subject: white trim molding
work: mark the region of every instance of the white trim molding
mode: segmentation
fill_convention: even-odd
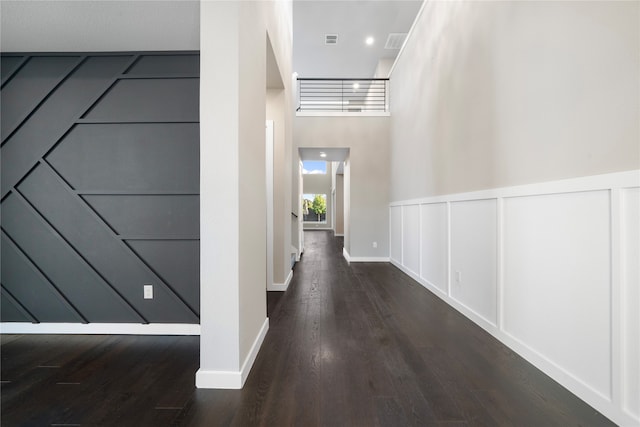
[[[640,425],[640,338],[637,314],[640,310],[638,283],[640,235],[637,231],[640,200],[640,169],[547,182],[408,200],[389,203],[391,263],[583,400],[619,425]]]
[[[292,279],[293,275],[293,270],[290,270],[284,283],[273,283],[272,285],[268,285],[267,287],[267,291],[286,291]]]
[[[199,369],[196,373],[196,387],[210,389],[242,389],[258,354],[269,328],[269,319],[266,318],[254,342],[239,371],[216,371]]]
[[[350,256],[350,255],[346,249],[347,248],[343,248],[343,256],[348,263],[355,262],[368,262],[372,263],[385,262],[390,262],[390,258],[388,257],[356,257]]]
[[[392,202],[389,206],[398,206],[435,203],[503,198],[554,194],[587,191],[606,190],[617,188],[631,188],[640,186],[640,170],[632,170],[622,172],[582,177],[516,186],[496,188],[463,193],[458,193]]]
[[[74,323],[34,323],[12,322],[4,322],[0,324],[0,333],[5,334],[89,334],[112,335],[200,335],[200,324],[165,324],[161,323],[143,324],[119,323],[90,323],[86,324]]]

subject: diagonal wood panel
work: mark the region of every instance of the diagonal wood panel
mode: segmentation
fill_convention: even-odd
[[[1,177],[2,199],[10,190],[55,144],[72,126],[75,122],[90,106],[100,96],[113,84],[114,76],[123,71],[134,59],[130,56],[124,56],[112,57],[93,57],[88,59],[67,78],[48,99],[33,112],[28,121],[21,126],[7,141],[3,141],[1,165],[2,165]],[[3,115],[6,107],[3,106]]]
[[[197,123],[110,123],[108,124],[79,124],[73,127],[46,158],[53,167],[74,189],[80,192],[88,191],[109,194],[131,192],[136,194],[155,193],[186,193],[197,194],[199,186],[199,127]]]
[[[88,54],[43,55],[19,54],[2,57],[2,145],[0,149],[2,208],[2,321],[67,322],[110,322],[198,323],[199,301],[198,219],[199,167],[198,96],[198,54]],[[130,236],[141,236],[152,245],[151,264],[125,243],[122,229]],[[143,299],[143,284],[154,284],[154,299]],[[103,220],[104,212],[121,231],[115,230]],[[178,266],[180,271],[167,270],[157,262]],[[188,198],[189,204],[176,205],[182,198]],[[100,214],[87,201],[100,205]],[[184,242],[184,252],[178,238]]]
[[[2,314],[3,321],[26,322],[34,322],[37,320],[7,291],[0,283],[0,311]]]
[[[199,242],[195,240],[128,240],[127,243],[135,252],[149,267],[182,296],[187,304],[198,314],[200,306],[199,279]]]
[[[3,221],[2,228],[22,250],[29,254],[31,259],[58,287],[89,322],[144,322],[143,318],[116,292],[109,285],[52,227],[47,224],[31,206],[18,195],[12,193],[2,204]]]
[[[28,309],[38,321],[53,322],[68,322],[75,323],[85,321],[79,314],[50,282],[3,232],[1,238],[2,263],[12,268],[3,268],[2,282],[6,289]],[[22,286],[26,282],[30,286]]]
[[[54,172],[50,167],[40,163],[20,185],[18,189],[66,240],[92,264],[118,291],[122,295],[135,306],[148,322],[174,322],[179,323],[198,322],[197,317],[172,291],[164,282],[146,267],[97,215],[90,210],[80,197],[71,190]],[[150,300],[143,300],[143,287],[146,283],[154,285],[154,298]]]
[[[77,57],[38,57],[30,59],[21,69],[19,73],[8,82],[2,89],[2,97],[0,101],[2,112],[0,119],[0,137],[3,142],[45,98],[82,60]]]
[[[3,56],[0,66],[1,85],[4,86],[12,77],[19,69],[23,65],[24,65],[29,58],[26,56]]]

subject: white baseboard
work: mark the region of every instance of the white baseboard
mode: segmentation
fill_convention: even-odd
[[[242,389],[253,365],[269,328],[269,320],[266,318],[240,370],[238,371],[216,371],[199,369],[196,373],[196,388],[221,389]]]
[[[389,257],[350,257],[350,262],[359,262],[376,263],[380,263],[389,262],[390,261]]]
[[[343,246],[343,256],[347,262],[348,263],[350,263],[350,257],[348,251]]]
[[[0,323],[0,333],[5,334],[95,334],[118,335],[200,335],[200,324],[164,324],[160,323],[144,324],[118,323],[90,323],[86,324],[72,323],[33,323],[11,322]]]
[[[268,286],[267,287],[267,291],[286,291],[292,279],[293,275],[293,270],[290,270],[290,271],[284,283],[274,283]]]
[[[344,247],[343,250],[343,256],[348,263],[355,262],[390,262],[390,258],[388,257],[352,257]]]
[[[196,388],[215,389],[241,389],[243,385],[242,376],[239,371],[216,371],[199,369],[196,373]]]
[[[344,234],[334,233],[335,237],[344,237]]]

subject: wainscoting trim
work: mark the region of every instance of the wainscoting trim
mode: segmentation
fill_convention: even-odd
[[[622,172],[517,186],[407,200],[390,203],[390,262],[579,397],[619,425],[640,425],[639,405],[629,405],[640,380],[633,372],[640,369],[636,364],[638,337],[623,326],[630,321],[629,312],[640,310],[637,300],[632,303],[623,297],[638,285],[629,282],[629,266],[625,266],[623,260],[633,260],[636,249],[630,249],[624,222],[634,221],[623,195],[640,188],[640,169]],[[576,354],[554,353],[552,344],[568,330],[558,313],[563,313],[569,297],[563,294],[547,296],[557,305],[552,305],[551,320],[545,319],[547,328],[558,319],[558,335],[547,334],[547,329],[523,333],[523,327],[532,323],[531,312],[525,314],[517,307],[527,308],[527,294],[539,302],[541,292],[522,281],[533,259],[545,259],[544,271],[554,284],[568,270],[575,281],[567,282],[566,293],[576,288],[575,280],[581,273],[567,267],[563,261],[545,257],[544,247],[553,247],[555,239],[577,251],[574,261],[593,259],[593,263],[581,264],[590,272],[610,272],[606,280],[601,273],[595,283],[586,287],[588,294],[580,296],[583,305],[595,303],[596,311],[592,313],[603,321],[593,325],[595,336],[583,330],[576,344],[597,350],[581,368],[567,364]],[[472,308],[478,303],[473,299],[462,301],[456,298],[454,287],[481,285],[475,275],[465,274],[466,265],[461,267],[452,264],[452,245],[475,242],[475,236],[465,235],[460,241],[460,223],[452,222],[452,207],[459,206],[458,202],[472,202],[494,200],[497,207],[495,215],[497,247],[495,265],[486,266],[496,272],[492,283],[496,290],[495,323]],[[593,242],[581,247],[582,240],[575,230],[583,230],[594,226]],[[604,289],[608,289],[610,304],[597,298]],[[415,205],[420,206],[420,223],[415,223]],[[588,367],[603,360],[609,360],[609,366]],[[440,229],[446,230],[446,238],[435,232]],[[609,256],[603,256],[603,241],[610,242],[604,245]],[[626,372],[621,360],[626,360],[630,372]],[[439,212],[440,217],[422,216]],[[352,261],[348,253],[344,251],[345,260]],[[576,308],[566,306],[566,314]],[[416,251],[421,262],[416,266]],[[415,243],[415,235],[419,235],[419,245]],[[433,224],[427,229],[423,229],[423,224]],[[434,252],[439,257],[434,265]],[[471,228],[470,233],[481,235]]]
[[[398,206],[477,200],[542,195],[601,190],[608,190],[614,188],[631,188],[640,186],[640,169],[621,172],[590,176],[517,186],[489,189],[463,193],[459,193],[391,202],[390,206]]]

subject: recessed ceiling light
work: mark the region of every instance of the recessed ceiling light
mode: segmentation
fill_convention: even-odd
[[[327,154],[324,152],[320,152],[320,157],[325,158],[327,157]]]
[[[374,38],[370,36],[366,38],[365,43],[368,45],[373,45],[374,41]]]
[[[353,84],[353,89],[355,90],[359,89],[360,86],[359,83],[358,84],[357,82]]]

